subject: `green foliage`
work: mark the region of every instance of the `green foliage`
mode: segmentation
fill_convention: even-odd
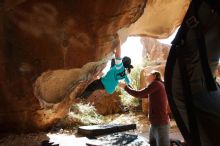
[[[121,101],[124,107],[129,109],[133,109],[139,106],[140,105],[139,101],[140,100],[130,95],[126,92],[120,88],[117,90],[120,90],[121,96],[120,94]],[[134,67],[129,75],[129,76],[131,80],[131,84],[132,88],[136,89],[140,89],[140,73],[142,69],[142,65],[140,65],[142,64],[138,65]]]
[[[131,84],[132,88],[137,89],[141,88],[140,87],[140,73],[142,69],[142,66],[141,65],[137,65],[136,67],[135,65],[135,69],[134,67],[129,75],[131,80]]]
[[[121,90],[121,95],[120,96],[122,104],[123,105],[125,109],[131,110],[138,106],[139,106],[139,100],[136,98],[130,95],[126,92],[123,90]]]

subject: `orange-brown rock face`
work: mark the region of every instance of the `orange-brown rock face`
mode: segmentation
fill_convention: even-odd
[[[156,39],[147,37],[142,37],[141,40],[141,42],[144,48],[143,51],[143,56],[144,58],[148,58],[150,62],[151,61],[157,61],[161,62],[166,61],[166,60],[168,56],[170,46],[165,44],[159,43]]]
[[[156,38],[166,38],[170,36],[181,23],[188,8],[190,1],[190,0],[179,1],[177,0],[148,0],[143,14],[137,21],[128,27],[121,29],[119,35],[120,33],[120,37],[123,41],[128,35],[139,35],[151,37]]]
[[[145,0],[100,0],[96,1],[78,0],[71,1],[61,0],[6,0],[0,3],[0,64],[1,62],[0,75],[0,131],[24,131],[45,130],[68,112],[70,106],[74,101],[75,97],[85,85],[82,81],[93,78],[87,75],[90,70],[84,71],[81,67],[87,63],[93,61],[98,61],[105,57],[116,47],[118,47],[118,38],[116,33],[119,29],[136,21],[142,13],[146,3]],[[42,91],[40,95],[52,95],[49,97],[61,97],[56,102],[52,109],[42,109],[34,93],[36,91]],[[56,79],[57,86],[54,82],[50,87],[43,86]],[[65,90],[52,90],[54,83],[54,87],[60,86]],[[96,64],[95,68],[100,64]],[[47,82],[44,84],[40,83]]]
[[[96,108],[98,113],[104,115],[113,114],[121,112],[122,109],[121,108],[122,106],[120,98],[115,91],[112,95],[110,95],[106,92],[103,90],[98,90],[94,92],[88,99],[89,102],[93,104]],[[101,95],[103,96],[100,96]]]

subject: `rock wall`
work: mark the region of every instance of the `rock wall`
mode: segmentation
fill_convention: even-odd
[[[148,37],[142,37],[141,39],[141,43],[142,43],[144,50],[143,48],[143,53],[142,53],[144,58],[146,58],[150,61],[155,61],[162,62],[166,61],[166,60],[168,56],[170,45],[163,44],[156,40],[156,39]]]
[[[109,95],[106,91],[102,90],[98,90],[96,91],[88,98],[88,102],[89,102],[95,106],[97,110],[98,113],[104,115],[113,114],[118,113],[122,111],[122,106],[120,98],[117,93],[118,92],[115,92],[111,95]]]
[[[81,93],[84,88],[103,67],[102,64],[106,61],[99,61],[107,57],[115,48],[119,46],[119,40],[116,32],[121,28],[134,22],[140,17],[143,12],[146,2],[145,0],[106,0],[104,1],[100,0],[96,1],[80,0],[69,1],[63,0],[6,0],[0,2],[0,61],[1,65],[0,70],[0,131],[25,131],[46,130],[67,113],[76,96]],[[45,106],[45,101],[50,103]],[[90,65],[89,62],[95,62]]]
[[[148,0],[143,14],[136,22],[127,27],[125,27],[119,31],[119,34],[122,41],[126,40],[127,36],[132,35],[138,35],[151,37],[156,38],[166,38],[170,36],[176,29],[181,23],[189,6],[190,0],[179,1],[177,0]]]
[[[104,67],[106,61],[113,50],[119,46],[119,36],[121,41],[129,35],[142,35],[160,38],[168,37],[174,29],[180,24],[190,1],[179,1],[173,0],[169,1],[157,0],[150,1],[142,0],[97,0],[95,1],[81,0],[6,0],[0,2],[0,83],[0,132],[5,131],[17,131],[21,132],[28,131],[45,130],[49,128],[69,111],[69,107],[74,101],[76,96],[83,92],[88,83],[98,75]],[[128,28],[130,30],[123,30]]]

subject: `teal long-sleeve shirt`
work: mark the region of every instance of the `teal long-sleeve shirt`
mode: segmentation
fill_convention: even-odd
[[[117,58],[116,58],[115,62],[117,63],[107,72],[105,76],[101,78],[101,81],[104,86],[105,90],[110,94],[112,94],[115,90],[119,82],[119,80],[123,80],[123,78],[128,86],[130,84],[130,80],[126,74],[125,72],[125,68],[124,67],[121,59]]]

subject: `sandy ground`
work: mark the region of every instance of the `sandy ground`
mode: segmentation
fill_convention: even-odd
[[[85,146],[89,139],[85,137],[80,136],[76,134],[77,131],[75,127],[75,131],[74,129],[70,130],[60,129],[58,131],[47,133],[39,133],[19,134],[1,134],[0,137],[0,146],[45,146],[41,144],[48,139],[49,143],[54,143],[47,146]],[[113,118],[113,123],[119,123],[121,122],[126,124],[125,120],[126,121],[130,121],[137,124],[137,130],[132,130],[127,133],[136,134],[139,136],[139,140],[144,141],[141,146],[148,146],[147,142],[148,138],[149,130],[149,122],[145,116],[143,115],[133,115],[126,114],[118,116]],[[176,126],[175,121],[171,121],[170,138],[173,138],[183,140],[183,139],[177,127]]]

